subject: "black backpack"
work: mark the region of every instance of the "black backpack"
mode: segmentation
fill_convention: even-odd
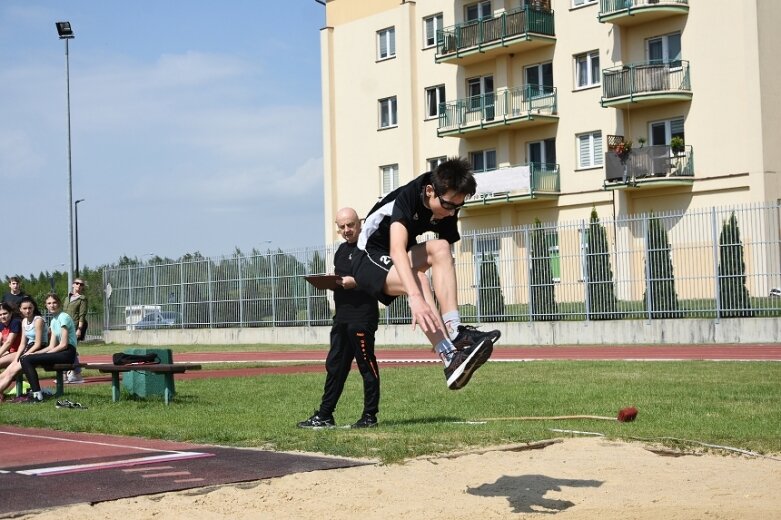
[[[156,353],[144,354],[137,354],[115,353],[113,356],[113,364],[118,365],[136,365],[159,364],[160,360]]]

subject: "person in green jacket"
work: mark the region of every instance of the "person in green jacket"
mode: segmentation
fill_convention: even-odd
[[[72,285],[72,290],[68,295],[64,302],[63,311],[71,317],[76,325],[76,339],[82,342],[85,338],[88,324],[87,319],[88,301],[86,295],[84,294],[85,284],[84,280],[80,278],[75,278]],[[81,374],[81,368],[76,369],[68,372],[64,382],[71,384],[83,383],[83,378]],[[75,363],[78,363],[78,354],[77,354]]]

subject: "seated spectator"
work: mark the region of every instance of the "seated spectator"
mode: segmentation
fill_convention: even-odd
[[[22,336],[22,329],[21,320],[14,305],[3,301],[0,305],[0,367],[4,367],[10,365],[18,349],[21,344]]]
[[[47,309],[52,315],[50,326],[50,337],[48,346],[34,353],[21,356],[20,361],[22,369],[29,382],[32,396],[28,402],[34,404],[44,401],[36,368],[40,366],[48,366],[58,364],[73,364],[76,356],[76,347],[77,343],[75,323],[69,315],[61,310],[61,298],[54,293],[50,293],[46,298],[45,302]]]
[[[22,355],[36,352],[45,347],[48,341],[48,328],[35,302],[30,296],[26,296],[21,300],[20,311],[23,318],[21,324],[25,345],[22,349],[18,349],[13,359],[8,367],[0,376],[0,400],[2,400],[4,392],[12,387],[17,376],[22,370],[19,360]]]

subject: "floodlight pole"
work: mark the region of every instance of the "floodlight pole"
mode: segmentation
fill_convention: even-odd
[[[59,38],[65,40],[66,76],[66,92],[67,114],[67,137],[68,141],[67,146],[68,168],[68,200],[69,222],[69,258],[68,281],[68,287],[72,287],[74,267],[74,209],[72,189],[72,164],[71,141],[71,123],[70,100],[69,63],[69,39],[73,39],[74,35],[69,22],[58,22],[56,25],[58,30]]]

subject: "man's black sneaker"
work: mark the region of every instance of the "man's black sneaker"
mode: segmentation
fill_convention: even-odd
[[[372,428],[377,427],[378,423],[377,416],[369,414],[364,414],[358,421],[351,426],[351,428]]]
[[[456,390],[463,388],[469,381],[474,371],[487,361],[491,354],[493,349],[493,344],[489,341],[483,340],[479,345],[467,347],[454,353],[453,357],[448,366],[444,370],[447,384],[449,389]]]
[[[319,429],[328,428],[332,428],[336,426],[335,422],[333,417],[325,417],[320,415],[318,411],[315,411],[311,417],[304,421],[298,423],[297,426],[300,428]]]
[[[485,332],[480,331],[476,327],[467,325],[458,325],[458,335],[451,341],[457,350],[462,350],[468,347],[482,345],[486,340],[493,344],[500,338],[501,332],[497,330],[493,330]]]

